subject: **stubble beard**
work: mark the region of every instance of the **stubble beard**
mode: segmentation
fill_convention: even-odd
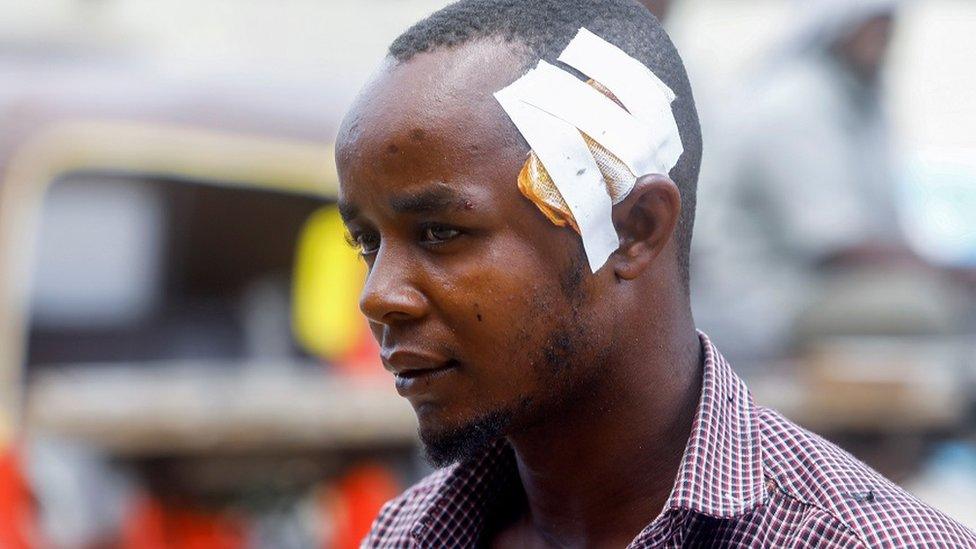
[[[580,368],[578,353],[582,337],[579,331],[560,326],[548,335],[545,344],[538,352],[538,358],[530,362],[537,378],[537,386],[543,388],[534,395],[524,394],[513,404],[492,411],[468,423],[450,429],[434,431],[421,428],[419,432],[426,460],[434,467],[445,467],[457,462],[469,460],[483,454],[487,448],[506,436],[529,426],[536,427],[544,424],[554,410],[563,408],[566,400],[572,400],[571,395],[577,393],[570,386],[579,384],[582,379],[577,373]]]
[[[532,395],[524,394],[514,403],[486,414],[461,426],[439,431],[420,429],[419,433],[426,459],[433,467],[444,467],[482,455],[486,449],[506,436],[529,427],[535,429],[546,424],[555,415],[561,414],[576,401],[584,397],[596,380],[599,364],[593,364],[593,357],[604,356],[606,351],[595,353],[589,347],[590,335],[582,318],[584,298],[581,292],[584,266],[576,263],[560,282],[562,293],[569,301],[571,313],[554,327],[544,340],[544,344],[535,351],[535,359],[530,362],[537,378],[537,386],[543,388]],[[541,316],[551,309],[551,299],[537,299],[535,308]]]

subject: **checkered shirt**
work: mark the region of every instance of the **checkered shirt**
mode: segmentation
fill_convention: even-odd
[[[648,524],[631,543],[630,548],[658,547],[871,548],[903,547],[976,548],[976,534],[915,498],[840,448],[789,421],[773,410],[755,405],[747,388],[703,333],[704,362],[702,395],[673,489],[662,513]],[[384,506],[362,546],[370,548],[436,548],[475,547],[481,544],[493,510],[513,505],[514,487],[520,487],[512,449],[501,440],[479,457],[435,472]]]

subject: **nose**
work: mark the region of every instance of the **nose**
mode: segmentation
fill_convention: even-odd
[[[428,308],[428,302],[425,296],[412,282],[412,263],[385,246],[381,246],[369,271],[360,299],[360,309],[370,322],[388,325],[393,323],[419,319],[426,315]]]

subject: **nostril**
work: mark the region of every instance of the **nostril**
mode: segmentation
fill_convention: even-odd
[[[411,320],[417,317],[406,312],[400,311],[391,311],[384,316],[384,324],[391,324],[399,322],[403,322]]]

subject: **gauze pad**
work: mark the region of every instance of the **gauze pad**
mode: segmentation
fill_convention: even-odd
[[[495,95],[532,149],[518,179],[518,187],[555,225],[571,227],[581,235],[591,269],[597,271],[619,244],[611,220],[611,207],[625,198],[633,188],[638,175],[657,173],[667,175],[683,152],[677,127],[670,105],[674,98],[673,92],[645,66],[621,50],[585,29],[581,30],[558,59],[592,78],[586,83],[544,61],[524,76]]]

